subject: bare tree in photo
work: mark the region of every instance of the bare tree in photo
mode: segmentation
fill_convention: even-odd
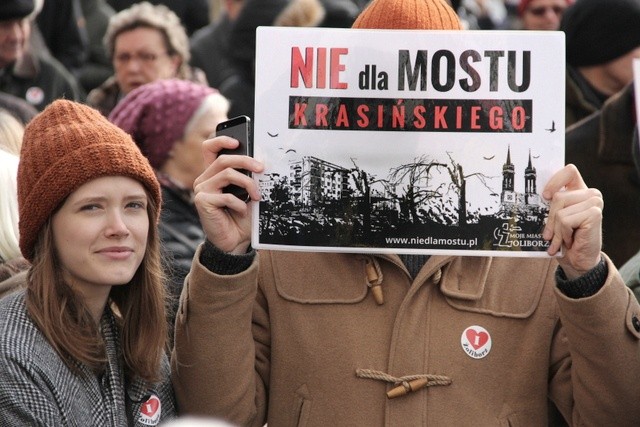
[[[373,175],[361,169],[356,163],[354,158],[351,158],[354,167],[349,170],[349,176],[357,192],[361,194],[362,203],[360,203],[361,212],[362,214],[363,236],[367,239],[371,236],[372,228],[371,223],[372,210],[371,187],[374,184],[380,182],[385,183],[389,182],[385,179],[377,178]]]
[[[462,165],[458,164],[453,158],[450,152],[447,152],[450,162],[450,164],[446,165],[448,171],[451,178],[451,185],[453,189],[457,194],[458,202],[458,225],[465,225],[467,221],[466,184],[468,178],[475,177],[482,183],[482,185],[490,191],[493,191],[487,182],[487,180],[493,178],[482,173],[473,173],[465,175],[463,171]]]
[[[405,190],[403,195],[399,196],[400,205],[405,207],[409,214],[411,222],[416,223],[420,223],[421,219],[418,211],[420,207],[429,205],[434,198],[442,198],[443,185],[439,185],[435,188],[431,188],[432,168],[447,167],[445,163],[439,163],[434,160],[430,160],[427,156],[421,156],[412,163],[398,166],[390,171],[389,180],[394,187],[401,186]],[[437,216],[444,215],[444,213],[438,209]]]

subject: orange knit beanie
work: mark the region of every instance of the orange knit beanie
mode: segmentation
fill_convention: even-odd
[[[458,16],[444,0],[372,0],[353,23],[352,28],[369,29],[411,29],[434,30],[458,30],[462,29]]]
[[[152,168],[128,134],[109,122],[101,113],[85,105],[73,101],[56,100],[30,121],[25,130],[18,171],[18,192],[20,249],[26,259],[33,261],[35,243],[42,226],[69,194],[88,181],[103,176],[126,176],[137,180],[145,186],[160,211],[161,201],[160,187]]]

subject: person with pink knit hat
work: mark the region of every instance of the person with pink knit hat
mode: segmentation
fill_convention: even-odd
[[[169,280],[167,284],[172,303],[168,315],[169,324],[173,325],[178,300],[184,279],[188,272],[197,246],[205,238],[193,200],[193,187],[195,179],[204,171],[205,167],[202,151],[202,142],[214,132],[217,124],[227,119],[229,104],[226,98],[208,86],[181,79],[164,79],[146,84],[132,91],[119,103],[109,116],[110,121],[131,135],[154,169],[162,188],[163,204],[159,227]]]
[[[25,130],[17,176],[20,251],[31,264],[20,289],[0,299],[0,426],[152,426],[176,416],[176,408],[169,373],[164,289],[157,226],[161,201],[160,187],[150,164],[127,134],[89,106],[67,100],[56,100],[30,121]]]
[[[549,243],[547,258],[466,257],[462,256],[278,251],[251,248],[251,204],[260,200],[259,184],[235,169],[262,173],[263,163],[248,156],[218,156],[219,150],[234,148],[238,141],[222,136],[204,141],[210,165],[195,183],[195,200],[207,238],[198,250],[181,296],[172,355],[172,379],[181,414],[217,416],[241,426],[446,426],[547,425],[550,398],[571,425],[635,425],[640,418],[640,306],[605,253],[601,252],[602,199],[599,191],[588,188],[577,169],[569,164],[555,173],[546,184],[541,196],[550,201],[550,213],[542,235]],[[355,29],[455,30],[461,27],[456,15],[444,0],[373,0],[354,22]],[[222,191],[229,183],[244,187],[253,200],[249,204]]]

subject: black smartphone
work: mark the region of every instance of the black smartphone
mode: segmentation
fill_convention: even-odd
[[[229,136],[239,141],[239,146],[234,150],[224,149],[219,152],[219,155],[228,154],[253,156],[253,152],[250,137],[250,127],[251,121],[248,116],[242,115],[220,123],[216,127],[216,136],[224,135]],[[247,192],[244,188],[234,185],[228,185],[223,191],[226,193],[231,193],[242,200],[249,201],[249,196]],[[250,172],[242,169],[240,171],[251,177]]]

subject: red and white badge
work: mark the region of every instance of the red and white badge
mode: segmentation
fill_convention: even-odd
[[[36,106],[42,103],[44,100],[45,95],[43,89],[37,86],[33,86],[28,88],[25,94],[25,98],[27,102],[31,104]]]
[[[159,398],[155,395],[151,395],[148,400],[143,403],[140,408],[140,416],[138,420],[141,424],[151,426],[155,426],[159,423],[161,415],[161,402]]]
[[[492,340],[488,331],[484,328],[477,325],[473,325],[464,330],[461,336],[461,344],[463,349],[467,355],[475,359],[482,359],[488,355],[492,346]]]

